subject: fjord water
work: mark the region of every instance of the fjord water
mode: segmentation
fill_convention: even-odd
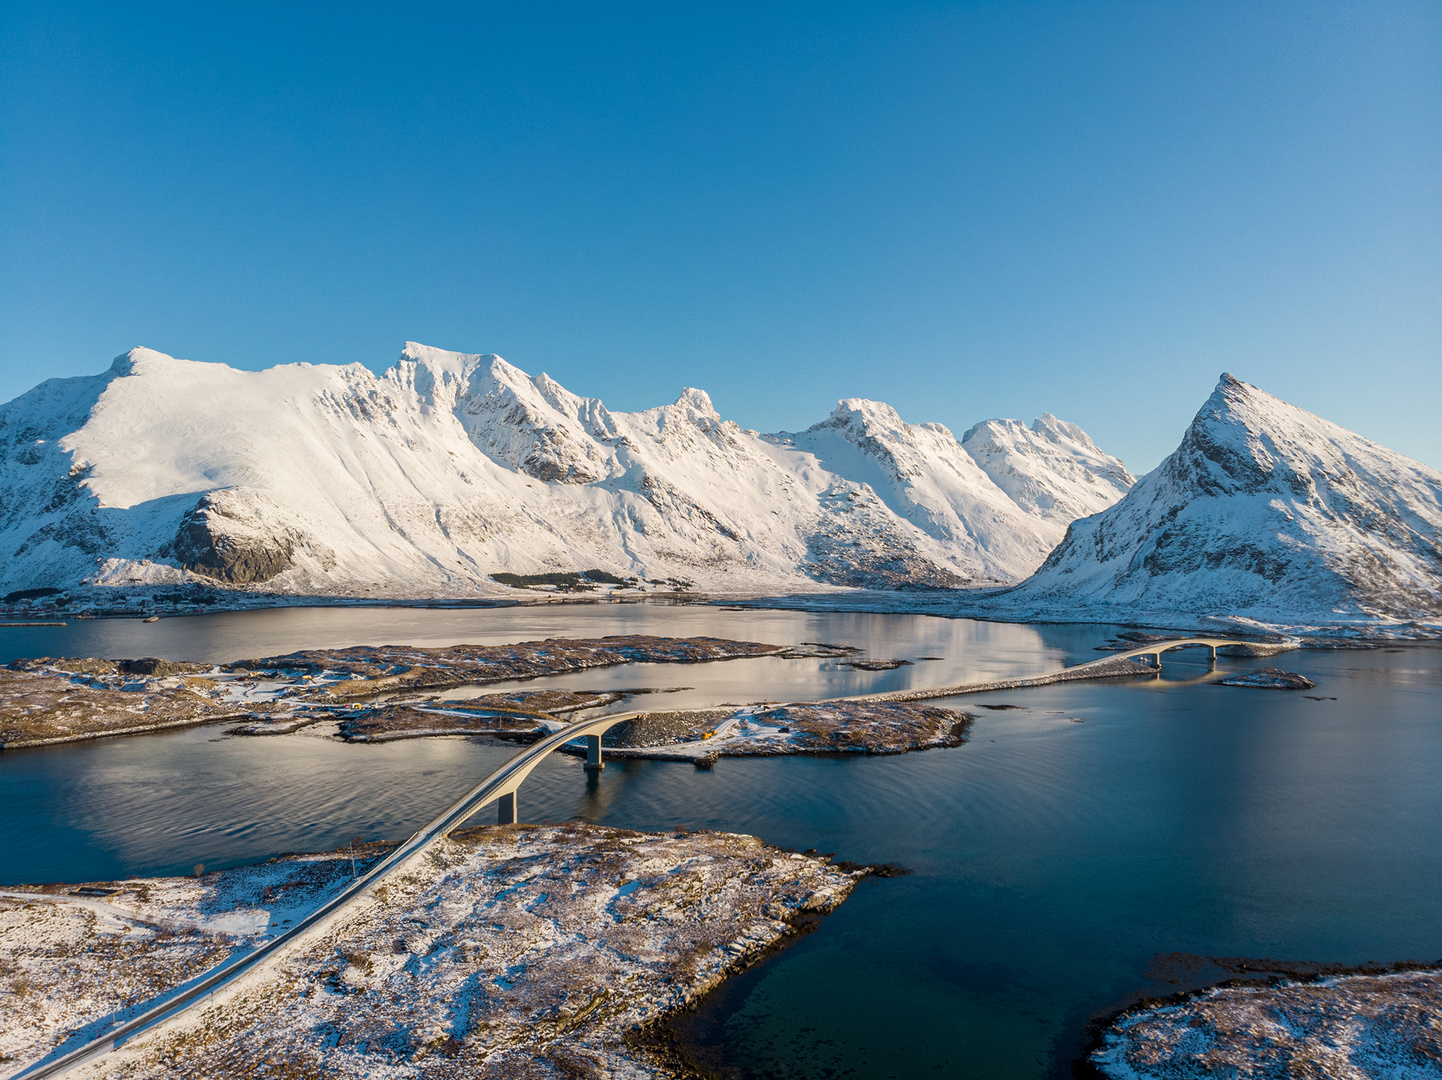
[[[885,758],[724,759],[710,772],[672,763],[613,762],[599,778],[585,776],[576,760],[552,756],[521,791],[523,820],[581,819],[635,828],[716,828],[754,833],[773,843],[907,867],[910,876],[862,882],[850,900],[782,954],[726,985],[682,1031],[720,1071],[754,1077],[1040,1077],[1065,1073],[1086,1019],[1137,994],[1175,990],[1155,958],[1173,953],[1354,963],[1442,957],[1442,648],[1413,646],[1368,651],[1292,652],[1273,662],[1317,681],[1305,694],[1211,686],[1198,653],[1167,659],[1163,679],[1068,684],[955,699],[978,718],[964,747]],[[89,880],[232,865],[283,851],[328,849],[356,836],[400,838],[514,750],[460,738],[347,747],[314,728],[288,736],[245,740],[210,727],[0,755],[7,837],[0,854],[0,881]],[[704,634],[780,642],[827,641],[858,645],[872,657],[915,660],[892,672],[858,672],[829,661],[752,661],[579,673],[556,681],[575,686],[695,687],[655,702],[797,699],[1035,672],[1089,659],[1115,627],[1017,626],[906,616],[727,611],[701,607],[558,607],[483,611],[291,610],[0,632],[0,656],[69,654],[212,660],[359,643],[447,644],[610,633]],[[1259,662],[1222,659],[1219,670],[1251,669]]]

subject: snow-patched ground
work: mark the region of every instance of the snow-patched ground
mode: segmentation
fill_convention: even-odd
[[[197,878],[138,879],[91,885],[0,890],[0,992],[5,1003],[0,1030],[0,1059],[13,1063],[34,1060],[68,1038],[79,1044],[144,1010],[147,1003],[176,989],[227,958],[250,949],[311,910],[348,881],[354,868],[349,856],[321,856],[304,859],[286,859]]]
[[[47,586],[162,587],[208,575],[276,594],[414,597],[502,595],[491,573],[603,570],[650,588],[690,584],[710,592],[816,588],[822,583],[881,586],[1015,581],[1037,567],[1076,513],[1096,512],[1126,492],[1132,477],[1076,428],[1046,416],[1028,428],[1010,421],[978,426],[962,443],[940,424],[905,424],[889,406],[853,398],[809,431],[768,437],[723,420],[700,390],[687,390],[670,406],[622,414],[494,357],[454,353],[410,343],[396,365],[377,377],[363,367],[292,364],[250,373],[135,348],[100,376],[46,382],[0,410],[0,589],[11,591]]]
[[[489,646],[463,645],[444,647],[385,646],[303,651],[282,656],[206,665],[149,659],[41,658],[16,660],[0,669],[0,749],[40,745],[228,719],[260,721],[235,730],[245,734],[277,734],[341,714],[360,722],[376,710],[341,712],[348,703],[404,692],[430,691],[635,663],[696,663],[755,657],[836,656],[851,652],[847,647],[816,645],[786,646],[703,637],[673,638],[644,635],[619,635],[592,639],[550,639]],[[526,693],[491,702],[491,709],[533,718],[548,718],[621,700],[621,694],[555,695]],[[386,709],[387,714],[410,712],[405,709]]]
[[[671,1075],[662,1057],[634,1036],[643,1026],[688,1003],[795,932],[797,921],[841,904],[860,875],[817,858],[778,850],[747,836],[719,833],[656,835],[576,824],[560,826],[498,826],[459,833],[349,910],[349,915],[165,1029],[136,1039],[78,1075],[97,1077],[325,1076],[330,1077],[646,1077]],[[0,900],[0,983],[24,982],[29,1011],[24,1026],[6,1021],[4,1053],[29,1061],[111,1002],[91,1004],[85,994],[116,983],[133,990],[142,970],[155,991],[173,985],[199,965],[199,951],[163,971],[146,966],[154,935],[76,905],[65,928],[51,916],[65,904]],[[229,916],[279,920],[291,879],[335,882],[351,871],[344,855],[291,859],[202,878],[123,883],[113,902],[171,918],[212,919],[233,903]],[[319,903],[324,886],[305,892],[308,905]],[[78,977],[91,991],[71,990]]]
[[[1359,975],[1266,987],[1245,986],[1217,989],[1177,1004],[1140,1009],[1126,1014],[1104,1033],[1101,1046],[1090,1059],[1101,1073],[1116,1080],[1194,1080],[1222,1076],[1277,1080],[1312,1077],[1334,1080],[1431,1080],[1442,1074],[1442,972],[1424,971],[1374,976]]]

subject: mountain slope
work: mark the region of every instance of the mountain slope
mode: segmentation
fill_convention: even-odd
[[[1119,460],[1099,450],[1082,429],[1044,412],[1029,429],[1016,420],[987,420],[968,430],[960,443],[990,479],[1023,510],[1063,526],[1107,508],[1127,493],[1136,481]]]
[[[47,382],[0,408],[0,589],[158,584],[188,580],[279,593],[368,596],[470,595],[502,592],[489,575],[599,568],[615,574],[684,579],[713,590],[789,590],[827,583],[878,586],[994,584],[1015,581],[1035,568],[1063,534],[1065,508],[1119,487],[1126,471],[1078,432],[1059,454],[1071,464],[1042,471],[1016,446],[989,450],[988,470],[1033,477],[1023,505],[1007,494],[943,426],[905,424],[887,405],[845,401],[830,419],[802,434],[763,436],[721,419],[703,391],[687,389],[673,405],[617,414],[541,375],[533,378],[498,357],[449,352],[413,344],[379,377],[362,366],[291,364],[250,373],[135,348],[100,376]]]
[[[1154,612],[1278,622],[1337,623],[1358,620],[1430,618],[1442,613],[1442,474],[1227,375],[1196,416],[1176,451],[1109,510],[1073,523],[1065,539],[1033,577],[1005,596],[1004,605],[1017,610],[1086,610],[1101,617]]]

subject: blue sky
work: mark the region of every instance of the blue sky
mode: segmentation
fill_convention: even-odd
[[[662,403],[690,384],[708,389],[723,415],[762,430],[803,427],[824,417],[843,395],[888,400],[908,419],[965,428],[981,418],[1056,412],[1143,471],[1158,463],[1225,370],[1437,467],[1442,457],[1442,6],[1435,3],[1181,3],[460,6],[67,5],[11,0],[0,14],[0,401],[49,376],[95,373],[132,344],[246,368],[295,361],[389,365],[406,339],[467,351],[491,351],[623,410]]]

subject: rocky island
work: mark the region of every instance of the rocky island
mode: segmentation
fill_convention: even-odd
[[[272,731],[285,731],[314,720],[329,719],[348,704],[405,692],[432,691],[635,663],[692,663],[763,657],[842,656],[854,651],[842,646],[812,645],[795,647],[703,637],[677,638],[630,635],[593,639],[551,639],[496,646],[460,645],[443,648],[392,646],[313,651],[214,665],[147,659],[42,658],[18,660],[0,669],[0,748],[20,748],[233,719],[278,722]],[[547,700],[540,706],[510,710],[532,715],[564,711],[566,702]],[[598,694],[584,701],[586,705],[606,704]]]
[[[1179,1002],[1142,1006],[1124,1013],[1101,1034],[1100,1045],[1089,1057],[1090,1064],[1108,1080],[1201,1080],[1212,1076],[1282,1077],[1421,1077],[1442,1075],[1442,1038],[1438,1018],[1442,1013],[1442,972],[1435,969],[1372,975],[1352,975],[1263,986],[1226,986],[1190,996]]]

